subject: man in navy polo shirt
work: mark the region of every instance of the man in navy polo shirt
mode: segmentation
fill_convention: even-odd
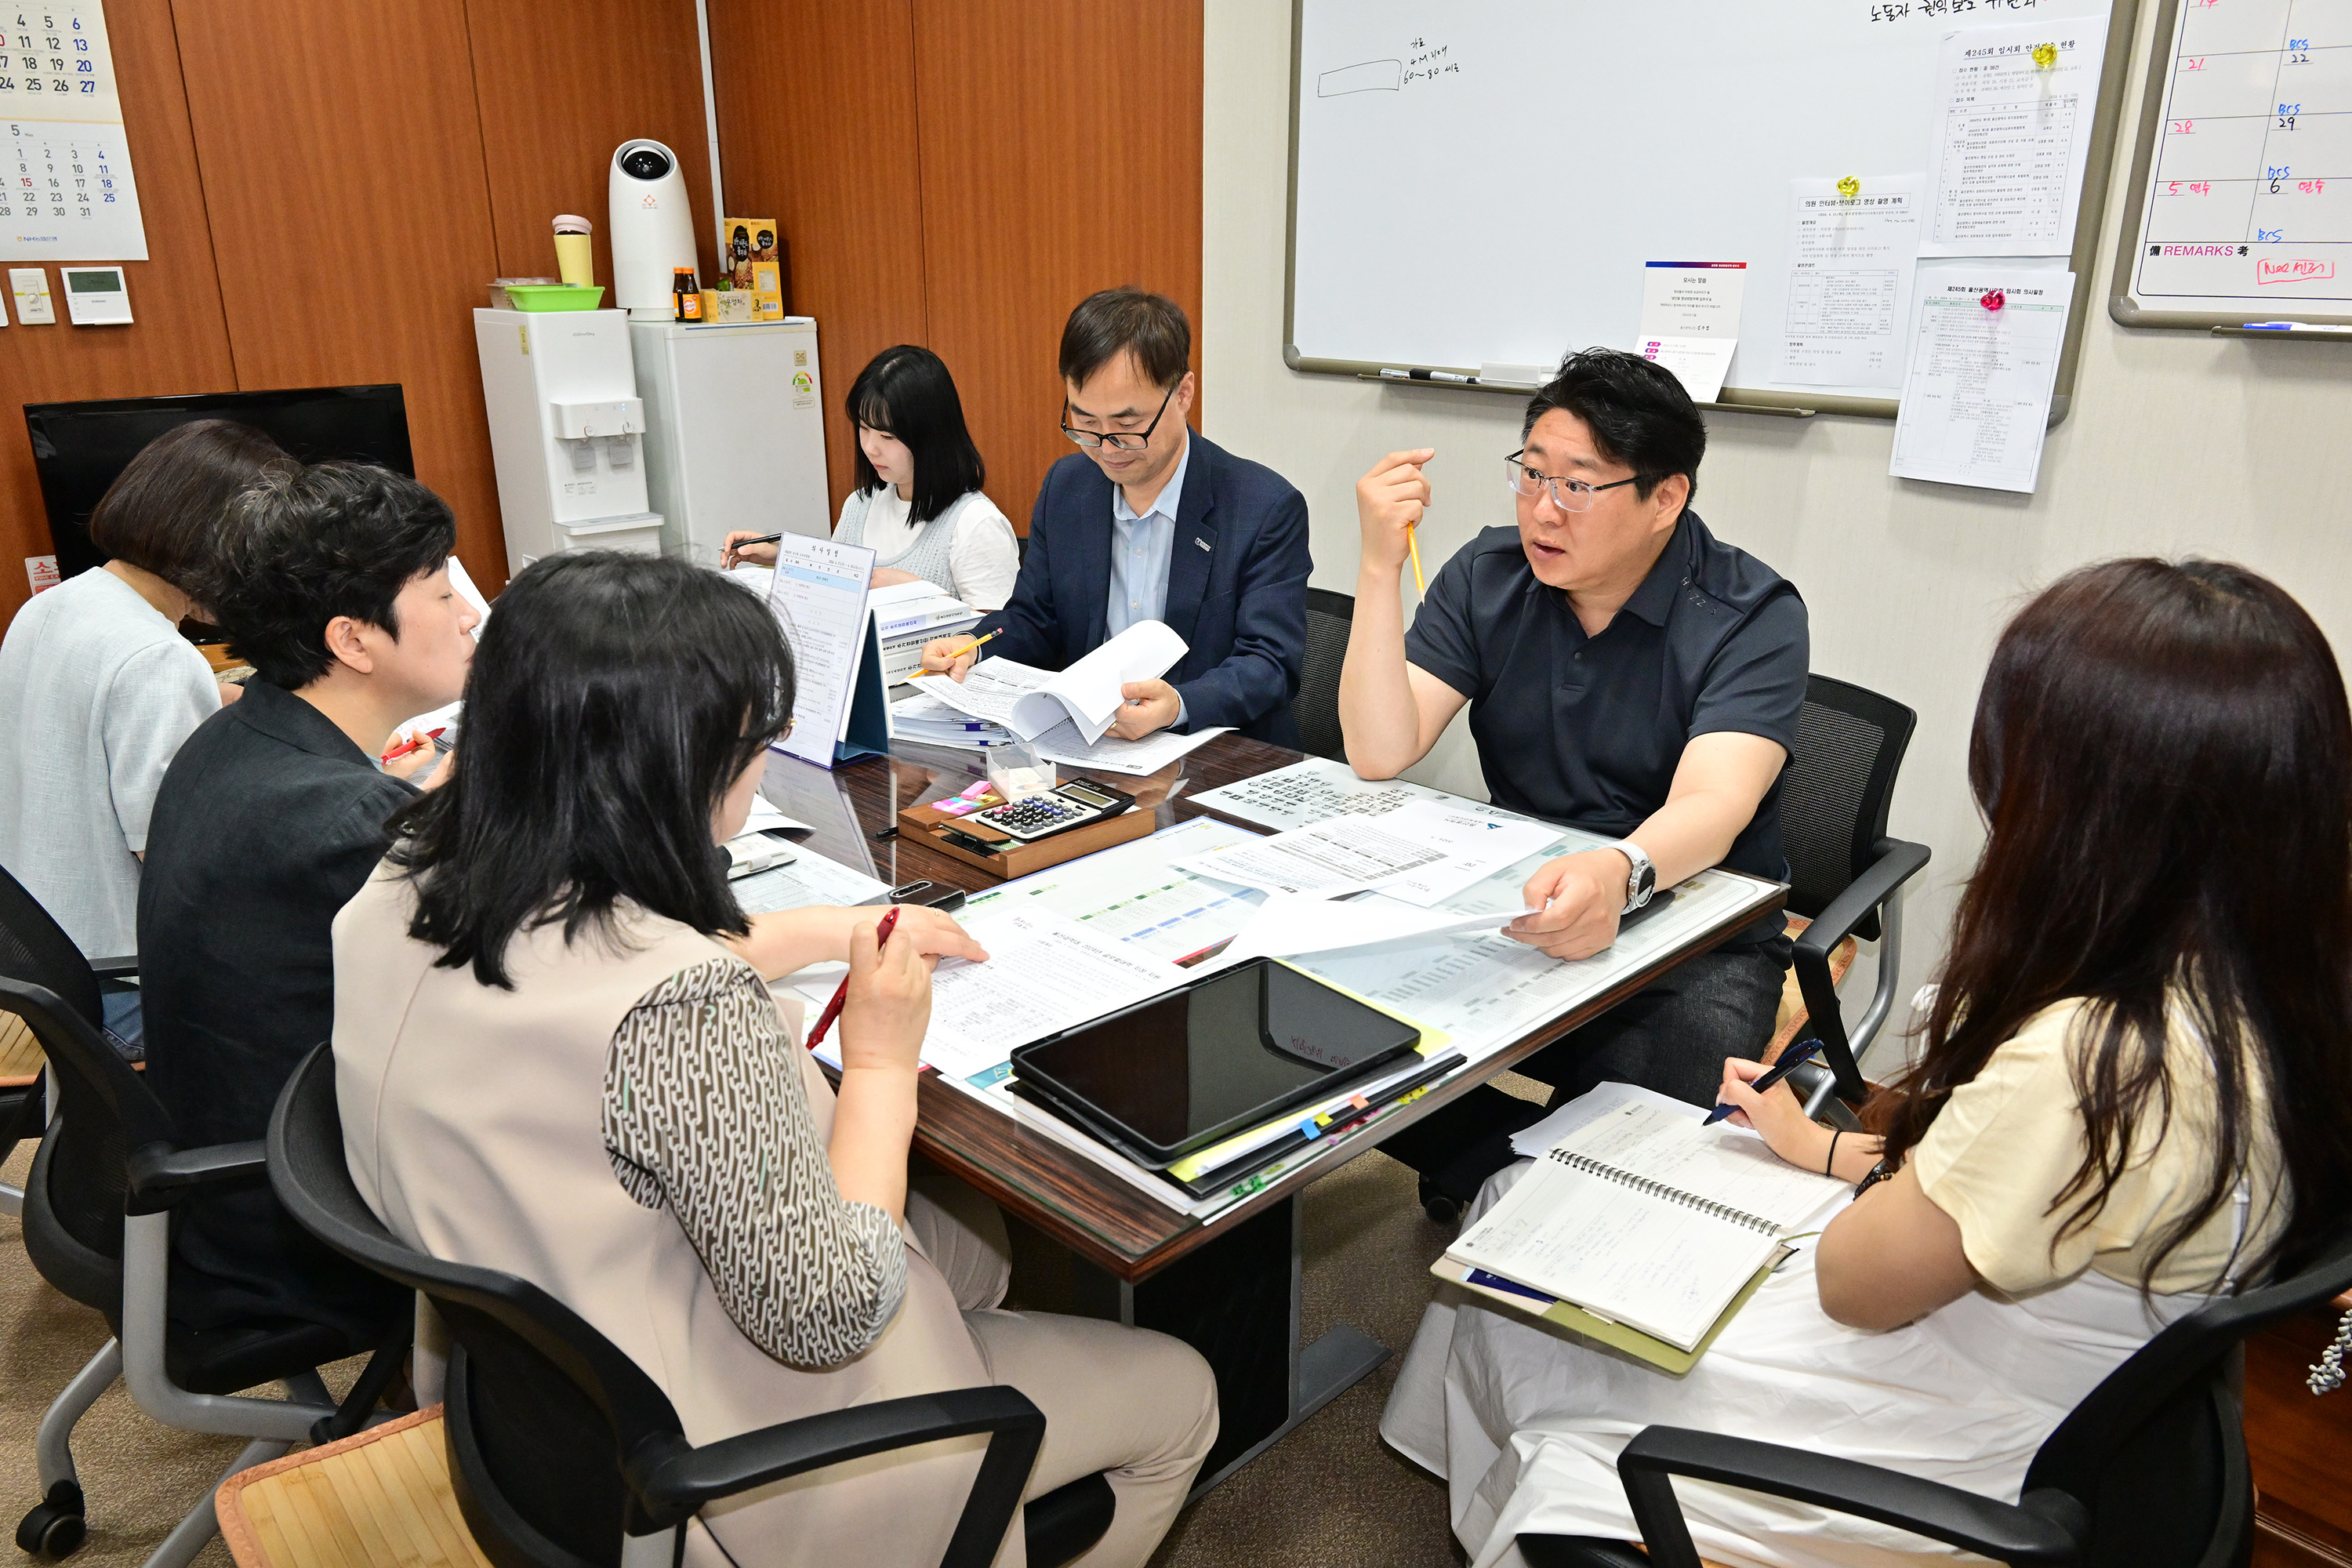
[[[1766,564],[1716,537],[1688,506],[1706,442],[1706,426],[1677,379],[1654,363],[1618,350],[1572,353],[1528,406],[1520,450],[1496,463],[1515,493],[1517,528],[1488,528],[1438,572],[1408,633],[1399,587],[1409,531],[1429,502],[1432,448],[1390,453],[1357,485],[1362,546],[1352,634],[1340,684],[1339,709],[1349,762],[1365,778],[1391,778],[1424,756],[1465,702],[1489,794],[1496,805],[1612,837],[1614,845],[1549,861],[1527,885],[1528,915],[1507,933],[1559,958],[1582,958],[1612,945],[1621,920],[1659,890],[1717,864],[1770,879],[1785,879],[1779,784],[1807,687],[1808,614],[1794,587]],[[1556,1087],[1555,1102],[1612,1079],[1711,1106],[1727,1057],[1758,1058],[1770,1036],[1790,948],[1776,909],[1714,952],[1698,956],[1519,1068]]]

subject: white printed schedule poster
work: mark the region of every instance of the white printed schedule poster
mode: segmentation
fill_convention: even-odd
[[[123,130],[121,107],[100,0],[58,0],[37,5],[0,0],[0,262],[145,260],[148,254]]]

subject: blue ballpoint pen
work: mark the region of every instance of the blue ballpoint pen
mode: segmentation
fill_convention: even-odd
[[[1823,1048],[1822,1042],[1814,1038],[1792,1046],[1786,1050],[1772,1068],[1751,1083],[1750,1088],[1759,1094],[1779,1084],[1795,1068],[1817,1057]],[[1717,1103],[1704,1120],[1703,1125],[1711,1125],[1728,1117],[1741,1108],[1727,1103]]]

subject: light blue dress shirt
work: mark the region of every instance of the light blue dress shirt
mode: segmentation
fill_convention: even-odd
[[[1188,431],[1185,447],[1150,510],[1139,517],[1129,505],[1123,489],[1114,484],[1112,502],[1113,549],[1110,568],[1106,635],[1115,637],[1139,622],[1164,618],[1177,513],[1192,449]]]
[[[1113,637],[1141,621],[1164,620],[1177,515],[1191,454],[1191,437],[1188,429],[1184,449],[1149,511],[1139,516],[1129,505],[1122,488],[1113,485],[1112,513],[1113,545],[1109,574],[1106,635]],[[1186,722],[1181,699],[1175,726]]]

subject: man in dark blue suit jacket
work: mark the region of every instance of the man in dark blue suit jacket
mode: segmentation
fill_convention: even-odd
[[[1294,746],[1299,735],[1289,705],[1299,683],[1305,640],[1305,590],[1311,569],[1305,499],[1273,470],[1230,454],[1187,427],[1195,389],[1188,321],[1174,302],[1130,289],[1092,295],[1073,312],[1063,336],[1060,363],[1067,394],[1063,429],[1082,447],[1050,468],[1034,508],[1027,551],[1012,598],[974,630],[997,635],[985,652],[1058,670],[1140,620],[1163,620],[1190,647],[1166,679],[1130,682],[1110,732],[1132,740],[1160,730],[1232,726],[1255,738]],[[947,657],[970,640],[961,637],[929,645],[925,667],[962,676],[975,656]]]

